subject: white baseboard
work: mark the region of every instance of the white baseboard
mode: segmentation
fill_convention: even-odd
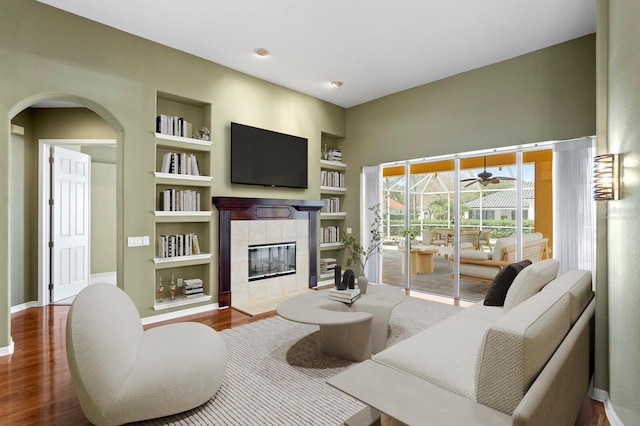
[[[37,301],[31,301],[19,305],[13,306],[11,308],[11,314],[13,314],[30,308],[39,306]]]
[[[6,356],[10,355],[14,353],[14,343],[12,339],[11,338],[10,345],[6,347],[0,347],[0,357]]]
[[[593,399],[599,401],[603,403],[606,415],[608,420],[612,426],[624,426],[623,422],[619,418],[615,412],[608,395],[608,392],[591,386],[589,393],[589,396]]]
[[[196,314],[217,310],[219,307],[218,303],[180,310],[158,315],[151,316],[142,318],[142,324],[146,325],[155,323],[174,319]]]

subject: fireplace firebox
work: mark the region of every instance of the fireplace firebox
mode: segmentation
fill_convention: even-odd
[[[296,242],[286,242],[284,243],[253,245],[249,245],[248,250],[248,277],[249,281],[255,281],[280,276],[288,275],[296,273]]]

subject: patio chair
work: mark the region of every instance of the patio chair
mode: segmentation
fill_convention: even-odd
[[[489,252],[493,251],[490,240],[490,236],[491,230],[482,230],[484,231],[480,231],[478,245],[478,249],[484,251],[484,247],[487,247]]]

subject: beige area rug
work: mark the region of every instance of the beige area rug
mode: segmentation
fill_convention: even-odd
[[[319,353],[319,327],[295,323],[277,316],[254,323],[221,332],[227,344],[229,361],[225,378],[219,391],[212,399],[198,408],[176,415],[140,423],[146,425],[330,425],[340,425],[348,418],[363,408],[363,404],[326,384],[327,379],[350,367],[354,363]],[[454,314],[463,308],[414,298],[408,298],[395,308],[390,320],[388,345],[394,344]]]

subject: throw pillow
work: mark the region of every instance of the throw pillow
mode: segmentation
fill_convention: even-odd
[[[491,285],[484,300],[484,305],[489,306],[503,306],[509,288],[519,272],[527,266],[533,263],[529,260],[524,260],[517,263],[513,263],[508,265],[498,272]]]
[[[557,277],[559,269],[559,262],[554,259],[548,259],[536,263],[524,269],[515,279],[507,293],[504,304],[504,313],[508,312],[513,307],[537,293],[547,284]]]

